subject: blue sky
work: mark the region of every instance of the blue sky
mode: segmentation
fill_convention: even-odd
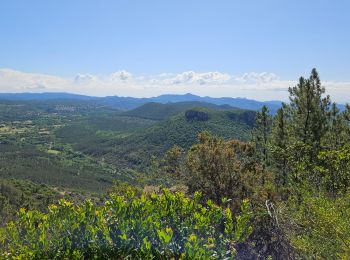
[[[219,0],[215,1],[203,0],[179,0],[175,1],[153,0],[126,0],[122,1],[92,0],[29,1],[5,0],[0,3],[0,68],[26,73],[44,74],[66,78],[75,78],[77,74],[104,77],[124,70],[133,75],[137,75],[140,82],[142,76],[158,78],[163,72],[176,75],[190,71],[198,73],[218,72],[238,77],[247,73],[271,73],[277,76],[279,80],[292,81],[303,75],[308,75],[312,68],[316,67],[320,73],[321,79],[332,82],[350,82],[350,1],[342,0],[331,1],[319,0],[290,1],[276,0]]]

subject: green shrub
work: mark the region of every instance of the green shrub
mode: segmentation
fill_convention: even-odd
[[[334,199],[328,197],[321,194],[310,194],[304,191],[302,203],[298,203],[296,198],[291,199],[286,206],[287,210],[285,213],[285,218],[287,221],[286,230],[293,246],[301,257],[308,259],[349,259],[350,253],[350,192],[341,197]]]
[[[0,248],[3,253],[0,257],[7,259],[107,259],[135,258],[140,259],[166,259],[170,258],[181,259],[214,259],[233,258],[235,254],[234,242],[241,242],[250,234],[249,219],[249,206],[247,202],[242,203],[242,214],[234,219],[230,210],[220,208],[210,201],[204,205],[200,204],[200,196],[197,192],[192,199],[187,198],[181,193],[174,194],[164,189],[161,195],[152,194],[149,199],[144,196],[137,198],[131,191],[124,196],[112,195],[110,200],[106,202],[104,206],[94,206],[89,200],[83,206],[76,206],[69,202],[61,200],[58,205],[51,205],[47,214],[21,209],[17,221],[9,223],[0,233]]]

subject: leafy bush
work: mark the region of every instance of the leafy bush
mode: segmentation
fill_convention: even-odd
[[[328,197],[321,194],[311,194],[305,191],[302,203],[298,203],[298,198],[291,199],[287,204],[287,210],[284,217],[287,221],[286,228],[292,244],[301,257],[309,259],[348,259],[350,255],[350,206],[350,193],[345,194],[345,196],[334,199]]]
[[[321,182],[327,192],[333,196],[346,193],[350,186],[350,176],[349,172],[350,166],[350,145],[348,144],[339,149],[335,149],[328,151],[323,151],[319,153],[318,158],[321,162],[319,167],[315,168],[320,172],[322,178]]]
[[[234,243],[243,241],[250,234],[249,219],[249,207],[247,202],[242,203],[242,214],[234,219],[229,209],[222,209],[209,200],[205,206],[199,203],[200,196],[197,192],[192,199],[187,198],[181,193],[174,194],[164,189],[161,195],[153,194],[149,199],[144,196],[136,198],[132,192],[127,193],[124,197],[115,195],[102,206],[94,206],[89,200],[82,206],[76,206],[69,202],[61,200],[58,205],[49,206],[49,212],[45,214],[35,211],[20,210],[18,220],[9,223],[6,228],[0,231],[0,245],[3,253],[0,257],[7,259],[88,259],[93,258],[104,259],[109,258],[118,259],[127,257],[141,259],[166,259],[170,258],[181,259],[214,259],[233,258],[235,254]]]
[[[201,191],[206,198],[212,199],[216,203],[220,205],[222,198],[232,199],[232,209],[238,210],[240,206],[240,202],[244,199],[252,196],[256,191],[258,185],[262,186],[262,173],[261,168],[256,162],[253,156],[253,148],[250,144],[232,140],[227,141],[223,139],[211,135],[207,132],[203,132],[198,135],[199,144],[193,145],[189,151],[187,160],[188,184],[190,192]]]

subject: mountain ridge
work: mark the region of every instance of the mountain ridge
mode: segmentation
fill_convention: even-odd
[[[110,96],[100,97],[62,92],[50,92],[36,93],[24,92],[22,93],[0,93],[0,100],[11,101],[30,101],[34,100],[38,101],[55,100],[70,100],[89,101],[108,106],[117,109],[125,111],[134,109],[149,102],[153,102],[165,104],[168,103],[187,102],[191,102],[195,101],[214,104],[217,105],[227,105],[242,109],[254,110],[256,111],[261,109],[264,105],[268,107],[271,113],[274,113],[281,107],[282,101],[277,100],[263,101],[239,97],[220,97],[200,96],[189,93],[183,94],[165,94],[153,97],[144,97],[142,98],[126,96]],[[342,110],[346,109],[344,104],[338,104],[338,108]]]
[[[55,92],[32,93],[26,92],[28,93],[0,93],[0,100],[20,101],[24,100],[28,101],[33,100],[37,100],[41,101],[48,100],[64,100],[62,99],[92,101],[113,107],[114,108],[122,110],[131,110],[150,102],[162,103],[163,104],[167,103],[188,102],[199,101],[197,102],[211,103],[217,105],[227,105],[243,109],[258,110],[264,105],[268,106],[271,112],[275,112],[281,105],[282,101],[259,101],[251,99],[227,97],[216,98],[207,96],[202,97],[190,93],[182,94],[166,94],[158,96],[146,98],[115,96],[110,96],[100,97],[60,92],[55,93]]]

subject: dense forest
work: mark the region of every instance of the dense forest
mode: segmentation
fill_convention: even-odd
[[[270,112],[266,105],[257,111],[203,102],[147,103],[126,111],[90,99],[72,100],[3,100],[0,104],[0,259],[237,259],[348,259],[350,255],[350,105],[340,106],[332,102],[321,82],[317,72],[314,68],[309,77],[301,77],[297,85],[289,89],[289,101]]]

